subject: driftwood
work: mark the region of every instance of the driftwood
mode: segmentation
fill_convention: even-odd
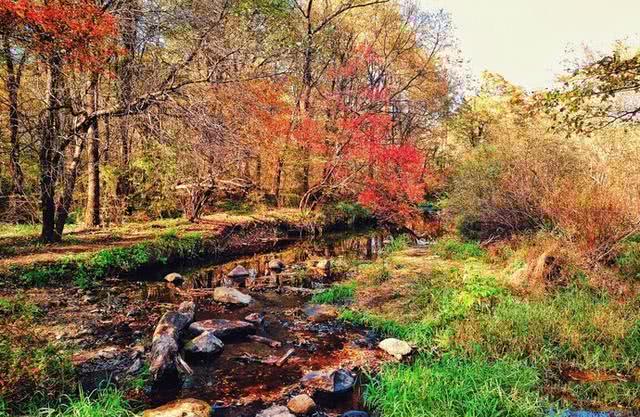
[[[291,348],[276,362],[276,366],[279,367],[280,367],[287,361],[290,356],[294,353],[295,349]]]
[[[178,311],[171,311],[164,314],[159,321],[153,335],[150,356],[150,365],[149,369],[153,380],[157,381],[167,375],[177,372],[190,373],[190,369],[179,355],[179,339],[182,332],[194,320],[195,306],[193,302],[188,301],[180,304]]]
[[[268,338],[256,335],[249,335],[248,338],[256,342],[260,343],[265,344],[273,348],[277,348],[281,347],[282,343],[278,341]]]

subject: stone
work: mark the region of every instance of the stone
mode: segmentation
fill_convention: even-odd
[[[164,281],[171,283],[175,285],[180,285],[184,282],[184,278],[178,273],[173,272],[175,273],[171,273],[167,274],[164,278]]]
[[[184,345],[184,350],[189,353],[196,355],[209,355],[218,353],[222,351],[224,347],[223,342],[211,331],[205,331]]]
[[[327,259],[322,259],[318,261],[317,261],[315,265],[316,268],[326,271],[329,271],[331,268],[331,261]]]
[[[337,308],[330,305],[320,304],[318,305],[310,305],[306,306],[303,310],[304,314],[308,317],[309,321],[316,323],[320,323],[337,319],[339,312]]]
[[[410,345],[406,342],[398,339],[392,338],[388,338],[381,341],[377,346],[384,351],[400,360],[405,356],[411,353],[412,349]]]
[[[282,271],[285,267],[285,265],[283,261],[279,259],[273,259],[268,263],[268,267],[270,270],[277,271]]]
[[[141,417],[209,417],[211,413],[211,406],[204,401],[191,398],[179,400],[169,403],[157,408],[146,410],[143,412]]]
[[[351,410],[342,414],[341,417],[369,417],[369,414],[363,411],[355,410]]]
[[[264,324],[265,314],[261,312],[262,313],[252,313],[248,315],[244,318],[244,320],[258,326],[260,326]]]
[[[190,332],[198,335],[204,332],[210,332],[218,338],[222,339],[237,336],[241,336],[255,332],[254,326],[248,322],[237,320],[215,319],[193,322],[189,327]]]
[[[330,370],[312,371],[304,375],[301,379],[301,384],[305,387],[330,393],[343,393],[351,389],[355,385],[356,379],[350,372],[344,369],[339,369],[335,370],[331,369]]]
[[[246,277],[250,275],[249,271],[243,266],[242,265],[238,265],[226,275],[231,278],[233,278]]]
[[[262,411],[255,416],[257,417],[295,417],[289,410],[286,406],[281,406],[275,405]]]
[[[83,387],[88,390],[93,390],[97,388],[102,381],[111,380],[117,380],[121,377],[135,373],[139,370],[142,364],[141,360],[144,350],[137,346],[130,348],[125,348],[117,346],[108,346],[93,350],[78,352],[72,356],[72,361],[78,378]]]
[[[218,287],[214,289],[213,297],[215,301],[228,304],[238,304],[247,305],[251,303],[252,299],[250,295],[245,294],[234,288],[226,287]]]
[[[314,410],[316,406],[314,401],[309,395],[305,394],[301,394],[293,397],[288,401],[287,406],[289,410],[295,414],[304,415],[308,414]]]

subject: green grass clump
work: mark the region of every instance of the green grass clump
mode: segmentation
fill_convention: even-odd
[[[410,238],[406,235],[401,235],[392,238],[383,248],[383,255],[388,256],[403,250],[407,249],[410,243]]]
[[[423,355],[410,365],[392,364],[383,367],[380,373],[366,386],[365,399],[367,405],[377,410],[386,417],[453,417],[464,416],[485,417],[504,416],[525,417],[542,416],[547,408],[544,398],[537,394],[536,389],[540,383],[540,376],[537,370],[525,362],[506,359],[493,362],[477,359],[465,359],[448,356],[438,359]]]
[[[640,280],[640,241],[635,241],[639,239],[634,236],[634,238],[627,241],[623,246],[621,252],[616,259],[616,263],[623,275],[628,278],[636,280]]]
[[[8,319],[12,321],[22,319],[30,321],[43,314],[38,306],[18,296],[19,297],[7,298],[0,298],[0,319]]]
[[[39,417],[132,417],[135,415],[132,410],[123,393],[114,387],[108,387],[108,388],[96,391],[88,396],[81,390],[78,397],[70,398],[64,403],[55,408],[47,408],[40,410]]]
[[[346,304],[353,300],[356,288],[355,283],[351,282],[352,283],[336,284],[330,288],[320,293],[316,294],[312,297],[311,302],[317,304]]]
[[[459,260],[465,260],[471,258],[484,258],[486,254],[485,250],[481,248],[477,242],[463,242],[453,239],[442,239],[435,244],[433,249],[436,254],[446,259]]]

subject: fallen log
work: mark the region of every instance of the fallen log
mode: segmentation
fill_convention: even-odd
[[[152,379],[156,381],[163,378],[169,374],[175,374],[176,372],[189,373],[190,370],[179,355],[179,339],[183,330],[187,328],[194,318],[195,306],[193,302],[188,301],[180,304],[178,311],[169,311],[162,316],[157,325],[153,335],[150,356],[150,365],[149,369]]]

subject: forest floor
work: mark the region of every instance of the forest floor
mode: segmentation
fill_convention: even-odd
[[[247,214],[243,213],[218,213],[206,216],[194,224],[182,218],[128,223],[111,227],[85,229],[81,226],[69,225],[66,229],[61,243],[46,245],[38,241],[39,225],[0,225],[0,269],[6,269],[15,266],[23,266],[36,263],[51,262],[73,255],[89,254],[106,249],[128,247],[142,242],[151,241],[164,234],[171,233],[179,234],[190,233],[197,233],[206,238],[218,236],[229,226],[248,224],[253,222],[278,221],[287,221],[292,223],[305,222],[305,217],[298,209],[280,209]]]

